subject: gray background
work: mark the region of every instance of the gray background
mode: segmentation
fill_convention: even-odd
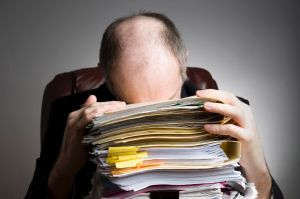
[[[299,121],[299,101],[298,92],[299,80],[297,66],[299,66],[299,4],[295,1],[184,1],[95,1],[16,1],[12,0],[0,2],[0,64],[1,68],[0,77],[1,94],[0,101],[1,109],[0,120],[1,124],[0,155],[1,160],[0,169],[1,174],[0,180],[1,198],[20,198],[24,196],[32,177],[35,165],[35,160],[38,156],[40,148],[39,139],[39,128],[40,112],[43,89],[56,73],[97,65],[99,44],[104,29],[116,18],[143,9],[164,13],[170,17],[178,27],[190,52],[189,65],[207,68],[218,82],[220,89],[231,91],[250,100],[264,145],[267,162],[274,177],[278,182],[287,198],[295,198],[297,193],[299,172],[298,168],[300,147],[298,131]]]

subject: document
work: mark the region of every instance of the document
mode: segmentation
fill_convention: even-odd
[[[82,142],[90,146],[90,158],[97,166],[97,170],[94,176],[91,198],[149,198],[155,191],[177,191],[181,198],[232,198],[238,195],[242,198],[248,187],[252,187],[250,193],[255,193],[255,186],[249,186],[239,169],[239,161],[241,154],[241,143],[228,136],[213,135],[204,131],[204,124],[232,124],[231,118],[214,113],[207,112],[204,108],[204,102],[209,101],[217,103],[222,103],[208,99],[204,100],[194,96],[186,98],[152,103],[134,104],[128,105],[126,109],[117,112],[107,113],[93,119],[91,123],[87,125],[87,132]]]

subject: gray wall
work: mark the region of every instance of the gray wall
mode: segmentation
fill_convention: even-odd
[[[1,71],[0,75],[1,95],[0,99],[1,111],[0,167],[1,175],[0,182],[1,198],[19,198],[24,195],[32,177],[35,165],[35,160],[39,154],[39,124],[42,95],[45,85],[52,79],[55,74],[84,67],[96,65],[98,60],[99,41],[106,26],[116,18],[143,9],[165,13],[176,23],[190,51],[189,65],[207,68],[218,82],[220,89],[231,91],[250,100],[263,141],[267,160],[271,171],[274,177],[278,182],[287,198],[296,197],[299,173],[297,164],[299,163],[299,109],[299,81],[297,65],[299,67],[299,3],[291,1],[214,1],[210,0],[204,1],[88,1],[73,2],[69,1],[20,1],[8,0],[0,2],[0,58]]]

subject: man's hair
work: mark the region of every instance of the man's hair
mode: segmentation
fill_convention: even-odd
[[[116,19],[115,21],[108,26],[103,35],[101,43],[100,54],[99,58],[100,58],[99,64],[103,69],[107,84],[110,84],[109,74],[111,69],[118,57],[121,52],[121,48],[120,39],[118,34],[116,30],[118,26],[123,22],[133,19],[137,17],[148,17],[153,18],[157,20],[163,24],[163,30],[159,33],[163,43],[172,53],[178,60],[180,65],[181,75],[184,82],[186,78],[186,67],[187,55],[185,46],[179,32],[174,24],[168,17],[164,15],[159,13],[149,12],[141,12],[136,14],[132,14],[128,16]]]

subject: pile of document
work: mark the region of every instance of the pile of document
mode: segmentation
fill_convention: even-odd
[[[153,103],[135,104],[128,105],[125,110],[112,113],[107,113],[94,119],[87,127],[88,132],[82,142],[90,145],[91,160],[98,166],[92,182],[93,188],[89,198],[104,198],[109,199],[118,198],[150,198],[155,194],[177,194],[178,198],[236,198],[251,197],[255,198],[257,193],[253,184],[247,183],[245,178],[241,174],[238,162],[240,157],[241,151],[240,143],[226,136],[208,134],[204,129],[204,124],[224,124],[233,122],[230,118],[218,114],[205,111],[203,107],[205,101],[213,101],[200,99],[196,97],[190,97],[179,99]]]

